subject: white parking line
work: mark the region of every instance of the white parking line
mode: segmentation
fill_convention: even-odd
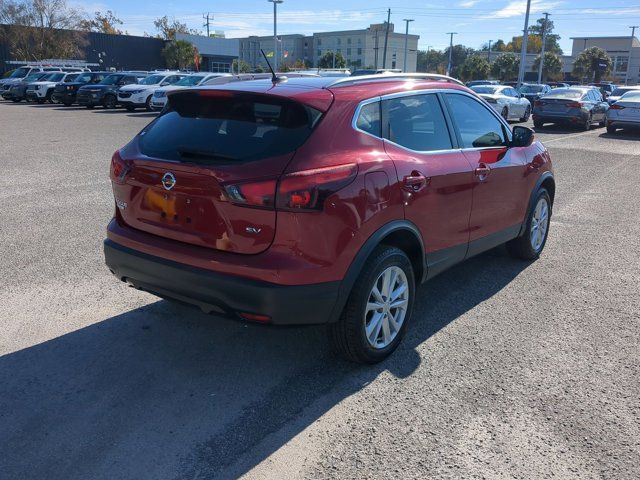
[[[584,132],[568,135],[563,135],[563,136],[559,138],[555,138],[548,140],[543,140],[543,143],[546,144],[551,143],[556,141],[565,140],[569,138],[577,137],[592,134],[590,133],[596,132],[593,130],[589,130],[591,131]],[[542,133],[544,132],[539,132]]]

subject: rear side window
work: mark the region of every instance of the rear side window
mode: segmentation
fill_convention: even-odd
[[[356,123],[356,127],[361,130],[377,137],[381,137],[381,129],[380,106],[380,102],[376,102],[363,105],[361,108]]]
[[[140,148],[142,153],[151,157],[204,164],[231,163],[257,160],[292,152],[304,143],[311,133],[321,116],[321,112],[293,101],[262,95],[237,94],[221,91],[214,95],[204,96],[191,92],[173,95],[165,112],[140,133]]]
[[[409,149],[422,152],[453,149],[446,121],[438,99],[435,94],[425,94],[395,98],[383,101],[384,136],[391,141]]]
[[[502,146],[506,144],[506,135],[505,128],[501,122],[486,108],[479,102],[472,98],[465,95],[457,94],[446,94],[446,96],[452,118],[457,128],[461,138],[462,144],[462,148],[481,148]]]

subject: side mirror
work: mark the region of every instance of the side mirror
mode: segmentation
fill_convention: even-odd
[[[513,136],[511,144],[512,147],[526,147],[530,146],[533,142],[534,138],[534,131],[530,128],[522,126],[513,126]]]
[[[160,86],[167,86],[171,84],[167,81],[162,81],[164,82],[161,82]]]

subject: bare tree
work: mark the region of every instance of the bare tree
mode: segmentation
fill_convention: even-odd
[[[0,37],[9,45],[10,53],[16,58],[27,61],[36,61],[48,58],[71,58],[83,55],[83,49],[87,44],[86,36],[82,32],[74,31],[81,27],[84,16],[82,11],[68,6],[66,0],[0,0],[0,23],[5,25],[0,33]]]
[[[99,11],[95,12],[95,16],[81,22],[81,29],[91,32],[110,34],[120,35],[127,34],[118,28],[119,25],[123,25],[123,21],[116,16],[113,11],[107,10],[104,14]]]

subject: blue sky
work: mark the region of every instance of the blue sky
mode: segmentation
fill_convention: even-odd
[[[425,49],[429,46],[440,49],[448,45],[447,31],[459,32],[454,41],[473,47],[500,38],[508,40],[523,29],[526,0],[451,0],[439,3],[414,0],[285,0],[279,7],[279,34],[298,33],[309,34],[313,32],[361,28],[386,20],[386,8],[392,9],[392,21],[396,26],[396,31],[403,30],[403,18],[412,18],[411,33],[420,34],[419,48]],[[267,35],[272,33],[272,4],[264,0],[225,0],[203,1],[199,0],[159,2],[148,0],[102,0],[85,2],[77,0],[72,3],[89,12],[111,10],[126,23],[122,27],[132,34],[153,33],[153,19],[166,15],[187,23],[190,27],[202,29],[202,14],[208,11],[214,15],[212,29],[225,31],[227,37],[247,36],[251,34]],[[570,36],[610,36],[630,35],[629,25],[640,25],[640,0],[612,1],[579,0],[574,2],[565,0],[532,0],[532,18],[536,19],[545,11],[551,13],[556,32],[562,36],[561,47],[570,54],[571,44]]]

